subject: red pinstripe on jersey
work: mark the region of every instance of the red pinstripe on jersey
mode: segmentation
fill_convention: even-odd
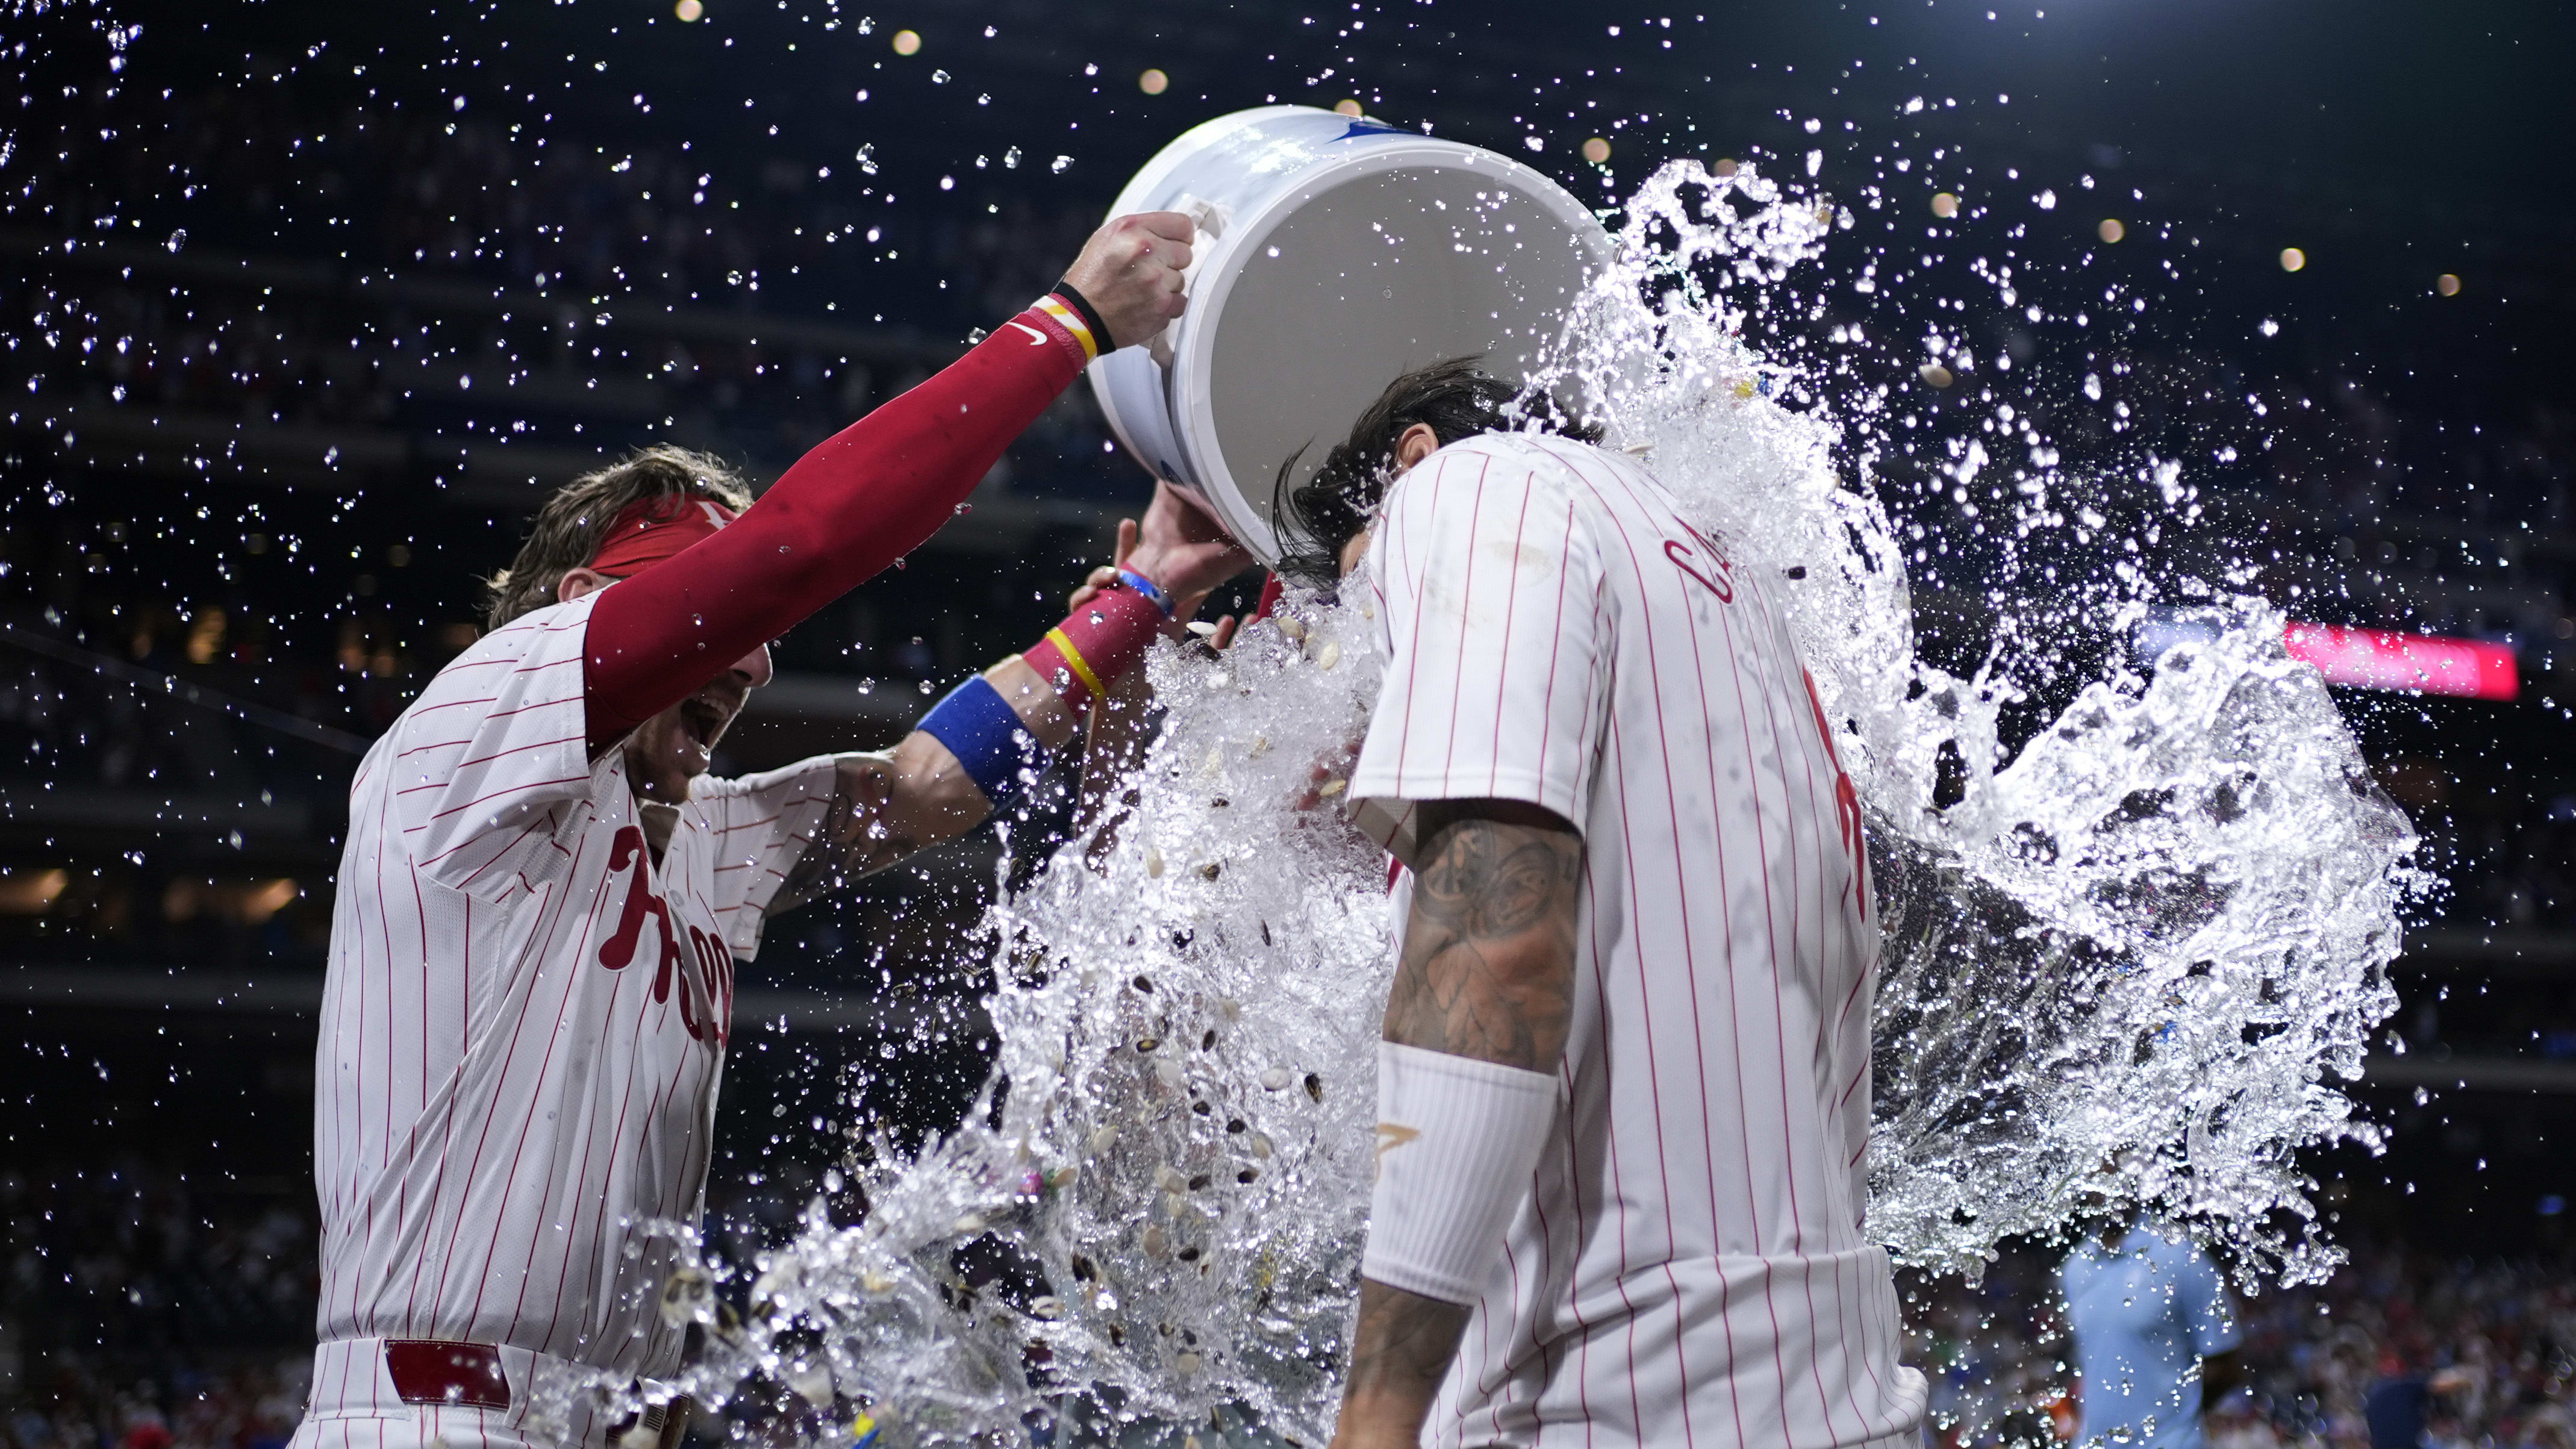
[[[701,780],[660,862],[650,861],[618,756],[589,760],[581,692],[585,623],[598,594],[536,612],[494,633],[447,667],[368,755],[353,791],[317,1063],[316,1167],[325,1224],[319,1336],[330,1345],[386,1335],[479,1341],[648,1376],[673,1369],[681,1343],[653,1309],[672,1250],[646,1223],[698,1214],[732,993],[732,959],[754,953],[767,898],[821,825],[835,780],[828,758],[740,781]]]
[[[1401,850],[1414,801],[1492,796],[1536,802],[1581,827],[1586,841],[1574,1020],[1560,1073],[1569,1103],[1479,1304],[1425,1442],[1845,1446],[1911,1433],[1924,1407],[1921,1376],[1899,1369],[1890,1265],[1863,1229],[1870,987],[1879,939],[1868,905],[1857,805],[1782,615],[1759,576],[1686,523],[1670,494],[1635,460],[1559,439],[1493,435],[1444,448],[1389,489],[1362,582],[1377,606],[1387,677],[1351,787],[1363,824]],[[1393,897],[1400,922],[1411,891],[1408,875]]]

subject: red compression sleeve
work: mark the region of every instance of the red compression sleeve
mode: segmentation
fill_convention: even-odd
[[[1078,714],[1099,694],[1104,692],[1140,660],[1168,621],[1158,606],[1128,588],[1116,587],[1104,590],[1073,612],[1022,657],[1050,685],[1070,710]]]
[[[809,451],[734,523],[605,592],[589,618],[585,666],[587,734],[593,748],[603,747],[702,687],[721,670],[781,634],[916,547],[946,522],[1007,446],[1082,372],[1089,350],[1048,312],[1032,306],[944,370]]]

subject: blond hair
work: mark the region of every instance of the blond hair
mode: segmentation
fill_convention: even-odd
[[[513,563],[486,579],[488,626],[494,629],[554,601],[562,576],[596,558],[601,538],[616,519],[638,502],[707,498],[739,513],[751,504],[750,487],[729,465],[711,455],[667,444],[644,447],[619,462],[566,483],[540,508]]]

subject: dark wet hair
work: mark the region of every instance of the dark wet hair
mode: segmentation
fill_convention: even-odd
[[[1337,579],[1342,549],[1367,525],[1383,494],[1400,437],[1416,423],[1430,427],[1442,446],[1485,433],[1534,428],[1595,442],[1601,429],[1564,418],[1548,399],[1522,400],[1519,390],[1476,367],[1478,356],[1436,361],[1398,376],[1360,416],[1344,441],[1332,447],[1309,481],[1292,489],[1288,482],[1305,451],[1303,447],[1282,462],[1274,481],[1272,520],[1282,548],[1281,573],[1327,587]]]

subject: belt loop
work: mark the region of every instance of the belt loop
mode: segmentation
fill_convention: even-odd
[[[536,1364],[539,1357],[534,1351],[508,1344],[496,1345],[500,1367],[510,1393],[512,1404],[520,1411],[517,1418],[523,1421],[536,1402]]]

